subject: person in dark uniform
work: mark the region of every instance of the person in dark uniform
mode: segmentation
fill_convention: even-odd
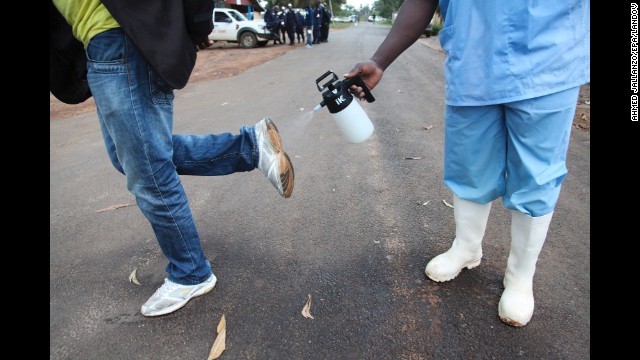
[[[296,30],[297,40],[298,44],[303,42],[305,38],[304,34],[305,20],[304,16],[301,14],[300,9],[296,10]]]
[[[321,4],[322,12],[321,18],[322,20],[321,33],[320,38],[320,42],[328,42],[328,37],[331,20],[332,15],[329,9],[328,9],[323,5],[325,4]]]
[[[279,20],[279,26],[280,32],[279,36],[281,36],[281,40],[283,44],[286,43],[286,27],[285,23],[286,19],[285,13],[285,9],[284,8],[281,10],[277,10],[277,16]]]
[[[296,16],[292,8],[292,4],[289,3],[285,12],[285,26],[286,30],[289,40],[289,45],[293,46],[295,44],[296,24],[297,21]]]
[[[275,6],[267,9],[264,16],[264,20],[268,27],[270,31],[276,35],[276,37],[274,40],[274,44],[280,44],[284,43],[280,39],[280,21],[277,15],[278,8],[279,7]]]
[[[314,3],[314,10],[313,14],[314,18],[313,33],[313,44],[320,44],[321,33],[322,21],[322,7],[320,6],[320,2],[319,0],[315,0]]]

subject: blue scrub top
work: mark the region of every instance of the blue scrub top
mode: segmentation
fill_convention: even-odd
[[[503,103],[543,96],[590,82],[590,0],[439,0],[444,21],[443,28],[439,33],[441,45],[447,55],[445,63],[446,103],[452,106],[477,106]]]

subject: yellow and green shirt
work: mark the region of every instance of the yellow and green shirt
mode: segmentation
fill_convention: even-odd
[[[70,25],[72,29],[74,37],[81,41],[86,49],[88,44],[92,37],[107,30],[120,27],[116,21],[100,0],[53,0],[54,4]]]

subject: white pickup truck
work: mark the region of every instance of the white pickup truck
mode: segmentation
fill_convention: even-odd
[[[253,48],[257,46],[265,46],[271,40],[275,39],[277,36],[267,29],[266,23],[262,20],[249,20],[241,13],[234,9],[226,8],[215,8],[213,14],[214,28],[208,38],[214,41],[225,41],[234,43],[238,43],[240,47],[247,48]]]

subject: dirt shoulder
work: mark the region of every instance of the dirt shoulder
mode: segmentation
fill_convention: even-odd
[[[266,46],[261,48],[247,49],[239,48],[237,44],[219,42],[204,50],[198,52],[197,57],[196,64],[189,80],[189,84],[195,83],[200,81],[220,79],[235,76],[257,65],[267,62],[280,56],[287,52],[306,44],[295,44],[294,46],[284,45],[272,45],[272,42]],[[81,115],[91,112],[95,112],[95,101],[91,98],[81,104],[73,105],[69,105],[61,102],[50,94],[50,120],[57,120]]]
[[[220,79],[235,76],[255,66],[274,59],[293,49],[304,46],[304,43],[297,43],[293,46],[285,45],[274,45],[270,42],[267,46],[261,48],[247,49],[240,48],[235,44],[220,42],[209,48],[198,52],[196,63],[189,82],[194,83],[199,81]],[[81,104],[73,105],[65,104],[57,100],[54,96],[50,94],[50,120],[57,120],[81,115],[95,111],[95,104],[92,97]],[[578,101],[573,126],[584,131],[590,132],[590,84],[582,85]],[[418,40],[425,45],[434,48],[439,48],[437,37],[423,38]]]

